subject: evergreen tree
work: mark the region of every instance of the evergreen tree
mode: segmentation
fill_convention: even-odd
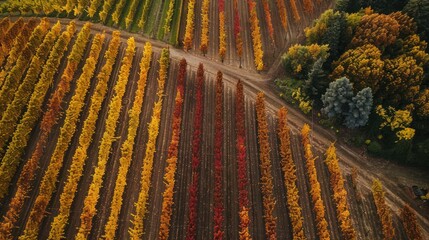
[[[346,115],[344,124],[349,128],[354,128],[366,125],[370,113],[372,108],[373,102],[372,90],[367,87],[359,92],[353,97],[351,102],[349,102],[349,109]]]
[[[403,10],[404,12],[415,20],[417,24],[419,33],[422,38],[427,41],[429,40],[429,0],[410,0],[405,6]]]
[[[328,88],[325,94],[323,94],[321,99],[323,103],[322,113],[326,114],[329,117],[340,116],[348,111],[349,104],[352,99],[353,95],[353,85],[347,77],[342,77],[330,83]]]
[[[305,94],[313,99],[320,99],[321,94],[325,91],[329,84],[329,78],[327,78],[327,73],[324,71],[323,66],[326,61],[326,58],[319,58],[313,65],[308,75],[308,77],[303,87]]]

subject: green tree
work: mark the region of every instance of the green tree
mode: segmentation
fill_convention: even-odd
[[[306,79],[304,83],[303,90],[306,95],[314,99],[320,99],[321,94],[326,91],[327,86],[328,88],[329,82],[329,78],[327,77],[327,73],[324,71],[323,66],[326,60],[327,59],[321,58],[319,58],[313,65],[308,75],[307,81]]]
[[[409,1],[405,6],[403,10],[403,11],[415,20],[417,24],[419,33],[422,38],[427,41],[429,40],[429,0],[409,0]]]
[[[305,79],[308,75],[309,71],[315,62],[320,58],[327,58],[329,49],[328,45],[322,45],[314,44],[306,46],[297,44],[289,48],[288,52],[282,56],[282,61],[286,69],[291,75],[301,79]]]

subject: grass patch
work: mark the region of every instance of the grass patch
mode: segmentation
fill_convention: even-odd
[[[143,13],[143,9],[146,1],[149,1],[147,0],[142,0],[144,1],[139,1],[139,3],[137,7],[137,10],[133,19],[134,19],[133,22],[132,22],[129,30],[132,32],[138,32],[142,30],[138,26],[139,19],[140,19]]]
[[[160,10],[161,9],[162,1],[156,0],[158,1],[151,1],[151,6],[149,7],[149,11],[148,16],[145,22],[144,30],[143,30],[146,35],[153,37],[154,26],[157,20],[157,17]]]
[[[181,18],[183,10],[183,0],[176,0],[175,5],[171,27],[170,34],[169,43],[177,47],[178,45],[178,34],[179,36]]]
[[[167,14],[169,7],[170,2],[175,0],[166,0],[163,5],[162,7],[162,11],[160,21],[158,25],[157,39],[159,40],[163,40],[164,39],[165,31],[164,27]]]

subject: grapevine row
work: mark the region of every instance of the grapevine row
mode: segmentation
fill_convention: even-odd
[[[286,6],[285,5],[285,1],[283,0],[276,0],[277,9],[279,10],[280,17],[281,23],[284,29],[286,30],[288,25],[287,12]]]
[[[6,74],[7,74],[12,67],[13,65],[19,57],[26,44],[31,36],[34,29],[38,24],[38,21],[35,19],[30,19],[23,27],[21,31],[18,36],[14,39],[13,45],[9,52],[7,53],[9,54],[7,58],[6,63],[3,67],[0,76],[1,79],[4,79]],[[0,66],[2,66],[4,60],[0,59]]]
[[[259,151],[260,161],[260,168],[261,176],[260,180],[262,193],[263,197],[264,215],[265,225],[265,231],[267,239],[276,239],[277,218],[273,214],[275,208],[276,200],[273,193],[273,185],[272,166],[270,156],[270,150],[268,132],[268,126],[266,117],[265,106],[265,95],[261,92],[257,94],[256,105],[256,110],[257,118]]]
[[[38,46],[42,43],[45,36],[49,30],[49,24],[44,20],[37,28],[35,28],[24,48],[22,52],[19,56],[17,60],[8,74],[3,83],[0,93],[0,114],[1,116],[6,109],[8,104],[13,100],[13,96],[16,91],[19,87],[23,75],[26,69],[31,62],[32,57],[36,54]],[[0,147],[4,147],[4,142],[3,137],[0,142]],[[9,131],[8,137],[11,135]],[[5,69],[6,72],[10,69]],[[1,74],[0,75],[3,75],[3,71]]]
[[[138,22],[138,27],[142,29],[143,29],[145,24],[146,20],[149,10],[150,5],[152,2],[152,0],[146,0],[144,3],[143,10],[142,14]]]
[[[188,201],[189,205],[188,222],[186,238],[188,240],[192,240],[196,239],[197,223],[198,206],[199,190],[199,171],[201,159],[201,140],[203,119],[204,83],[204,68],[202,63],[200,63],[197,71],[196,84],[196,92],[194,97],[195,103],[194,114],[194,126],[192,140],[192,176],[191,185],[189,189],[189,199]]]
[[[374,179],[373,182],[372,187],[372,191],[379,218],[382,226],[382,230],[384,239],[393,239],[395,235],[395,230],[393,226],[392,216],[390,210],[385,201],[385,193],[383,189],[382,183],[378,179]]]
[[[49,54],[51,48],[55,43],[55,41],[59,35],[61,30],[61,26],[59,22],[57,22],[46,36],[43,42],[39,48],[36,54],[33,58],[24,80],[15,95],[14,101],[9,105],[1,122],[0,121],[0,126],[4,126],[3,122],[16,122],[29,98],[38,76]],[[17,189],[9,204],[9,208],[6,213],[4,218],[0,224],[0,235],[4,236],[9,239],[12,238],[12,231],[24,206],[24,201],[30,190],[35,171],[37,168],[37,164],[25,164],[17,182]]]
[[[149,137],[146,145],[145,156],[143,160],[143,163],[141,179],[141,186],[137,202],[135,203],[136,209],[132,219],[133,226],[130,230],[130,235],[131,239],[140,239],[142,238],[144,226],[143,226],[149,192],[149,188],[150,188],[153,163],[156,147],[156,142],[159,131],[164,90],[168,74],[169,60],[169,50],[164,48],[161,53],[160,64],[157,93],[158,99],[154,104],[152,116],[148,128],[148,135]]]
[[[184,46],[184,50],[187,51],[192,48],[193,37],[194,33],[194,21],[195,15],[194,17],[195,0],[189,0],[188,5],[185,32],[183,44]]]
[[[226,51],[226,37],[225,18],[225,12],[224,8],[225,0],[220,0],[218,1],[219,5],[219,55],[221,59],[222,63],[223,62],[225,57]]]
[[[160,221],[160,227],[158,237],[159,239],[163,239],[165,240],[169,238],[170,224],[171,217],[172,213],[172,207],[174,202],[173,197],[174,195],[175,177],[177,166],[181,127],[183,107],[183,100],[186,77],[186,71],[187,63],[185,59],[181,59],[180,63],[177,84],[177,90],[173,115],[172,130],[172,135],[169,147],[168,149],[167,164],[164,175],[165,189],[163,193],[163,198]]]
[[[240,59],[240,64],[241,62],[241,60],[243,43],[241,35],[240,17],[239,15],[238,4],[238,0],[233,0],[234,21],[234,33],[236,49],[237,55],[238,55]]]
[[[292,9],[292,11],[295,22],[300,22],[300,15],[296,4],[296,0],[290,0],[290,4]]]
[[[321,194],[321,189],[320,184],[317,177],[317,172],[315,164],[315,158],[312,153],[310,141],[309,136],[311,130],[308,124],[304,124],[304,125],[301,131],[303,148],[304,148],[304,153],[306,161],[307,175],[308,175],[311,189],[310,192],[314,207],[314,211],[316,216],[317,233],[320,239],[326,240],[330,239],[330,234],[328,230],[328,224],[325,218],[325,210],[323,200]]]
[[[42,69],[43,64],[45,63],[49,55],[51,48],[54,44],[56,39],[60,33],[61,27],[59,21],[51,30],[49,34],[45,37],[42,43],[38,48],[35,55],[31,61],[30,65],[28,69],[25,77],[21,84],[15,93],[12,101],[7,107],[1,118],[0,125],[2,131],[0,134],[0,154],[3,150],[6,142],[13,133],[18,123],[17,123],[33,91],[34,86]],[[41,25],[42,24],[46,24],[49,29],[49,23],[42,21]],[[0,199],[2,198],[2,194],[0,194]]]
[[[271,38],[272,43],[274,43],[274,31],[272,23],[272,19],[270,10],[268,0],[262,0],[263,7],[265,15],[265,19],[267,26],[270,38]]]
[[[297,240],[306,239],[304,234],[303,227],[303,218],[301,208],[299,204],[299,193],[297,183],[296,167],[292,157],[292,153],[290,143],[290,130],[287,121],[287,109],[283,107],[278,112],[278,135],[280,142],[280,151],[281,161],[280,161],[282,170],[284,175],[284,179],[286,190],[286,195],[289,217],[291,221],[292,229],[293,239]]]
[[[122,103],[122,99],[125,93],[135,52],[135,39],[132,37],[127,40],[127,47],[125,53],[125,55],[122,60],[118,79],[114,88],[114,95],[109,104],[109,110],[106,122],[105,123],[105,129],[99,146],[98,161],[89,189],[84,201],[84,206],[80,218],[80,225],[76,239],[87,239],[92,227],[92,220],[96,213],[96,206],[100,196],[100,192],[103,182],[103,178],[105,174],[106,166],[110,153],[111,148],[115,137],[116,128],[121,110]]]
[[[304,10],[307,13],[312,13],[314,9],[313,6],[312,0],[303,0]]]
[[[59,136],[49,164],[43,176],[40,186],[39,191],[34,204],[31,209],[23,234],[19,239],[36,239],[39,231],[41,223],[44,217],[46,209],[55,190],[56,183],[58,180],[58,176],[62,167],[65,154],[68,149],[77,127],[77,123],[83,107],[85,103],[84,101],[91,82],[92,77],[94,73],[100,52],[105,38],[104,34],[97,34],[94,38],[89,56],[86,60],[82,73],[76,82],[76,89],[67,109],[63,125],[60,130]],[[65,85],[59,85],[59,91],[63,91],[66,89],[60,89]]]
[[[13,44],[15,39],[19,34],[24,25],[24,21],[23,18],[20,18],[12,24],[7,30],[2,37],[2,39],[0,51],[0,63],[3,63],[4,60],[9,52],[9,51]],[[0,85],[1,87],[2,83],[0,80]]]
[[[407,203],[401,210],[400,217],[404,226],[405,231],[409,239],[418,240],[423,240],[423,236],[421,228],[418,224],[415,210],[413,210]]]
[[[337,214],[337,218],[340,225],[341,231],[344,238],[349,239],[356,239],[356,233],[353,227],[350,216],[350,211],[348,206],[347,197],[347,192],[344,186],[344,180],[338,163],[338,159],[336,155],[336,150],[334,144],[331,144],[326,153],[326,158],[325,162],[328,167],[330,174],[330,181],[333,192],[333,197],[336,204]]]
[[[137,83],[137,87],[132,108],[129,112],[128,132],[127,138],[121,148],[121,157],[119,160],[120,165],[116,179],[113,197],[110,207],[110,214],[105,228],[104,237],[107,239],[114,239],[118,223],[118,219],[122,204],[123,193],[125,189],[127,173],[131,163],[134,146],[134,142],[140,122],[140,115],[142,108],[148,72],[149,71],[152,53],[152,46],[148,41],[144,48],[144,54],[140,63],[140,76]]]
[[[119,22],[122,10],[126,2],[126,0],[118,0],[120,1],[116,1],[116,3],[114,11],[112,15],[111,14],[112,18],[112,19],[115,24],[119,24]]]
[[[249,11],[250,19],[251,32],[253,45],[254,59],[255,66],[258,71],[263,70],[264,66],[263,60],[263,56],[262,43],[260,30],[259,21],[257,14],[256,8],[256,4],[254,0],[248,0]]]
[[[30,137],[31,132],[40,117],[42,104],[49,87],[52,85],[53,79],[59,65],[62,57],[70,41],[71,37],[75,30],[73,23],[66,31],[62,33],[60,37],[55,44],[50,54],[49,58],[44,66],[43,71],[27,105],[27,109],[19,123],[13,135],[12,139],[4,156],[0,168],[0,191],[2,198],[6,194],[7,189],[16,170],[21,161],[21,155],[22,155]]]
[[[239,215],[240,223],[239,236],[240,240],[247,240],[251,239],[249,228],[250,221],[249,214],[249,191],[248,193],[249,181],[247,172],[246,151],[246,144],[245,121],[245,113],[244,98],[243,85],[241,81],[238,81],[236,88],[236,130],[237,140],[236,144],[237,154],[238,178],[238,183],[239,197],[238,201],[239,205]]]
[[[72,158],[72,163],[69,171],[69,175],[63,188],[63,191],[60,196],[60,203],[58,215],[54,217],[49,235],[49,239],[59,239],[64,237],[64,230],[69,218],[71,208],[77,189],[79,181],[82,175],[84,165],[87,158],[87,151],[92,141],[96,126],[96,124],[103,101],[106,95],[110,76],[113,70],[113,66],[119,49],[120,44],[119,31],[114,31],[105,56],[106,61],[97,77],[97,82],[94,93],[91,97],[88,115],[84,122],[82,132],[79,138],[78,146]]]
[[[164,20],[165,22],[163,27],[165,32],[166,33],[170,32],[170,27],[173,15],[174,10],[174,6],[175,0],[169,0],[169,2],[167,14]],[[166,4],[165,2],[164,4]]]
[[[209,14],[210,0],[202,0],[201,15],[201,34],[200,45],[200,49],[203,54],[206,54],[208,49],[209,35],[208,36],[209,30]]]
[[[223,80],[223,76],[222,72],[218,71],[217,76],[216,84],[215,109],[215,123],[214,156],[214,172],[215,176],[214,187],[214,239],[223,239],[224,233],[223,225],[224,217],[224,208],[223,204],[224,200],[223,191],[223,177],[222,179],[223,169],[222,159],[223,157],[222,153],[223,141]]]

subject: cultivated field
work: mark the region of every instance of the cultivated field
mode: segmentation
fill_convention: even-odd
[[[292,157],[285,168],[279,129],[281,120],[277,114],[283,104],[270,88],[266,75],[258,75],[254,63],[248,6],[245,1],[238,1],[243,40],[242,70],[235,48],[233,23],[233,0],[225,4],[228,48],[225,61],[221,63],[218,54],[219,35],[218,28],[218,1],[211,1],[209,13],[210,24],[208,53],[204,56],[199,52],[201,15],[196,10],[193,48],[187,52],[153,39],[150,32],[138,33],[117,32],[106,26],[62,19],[60,25],[54,25],[57,19],[38,20],[34,32],[41,31],[24,39],[24,34],[5,34],[9,39],[20,39],[26,45],[18,59],[8,58],[2,65],[1,94],[11,96],[1,113],[0,190],[0,239],[56,239],[61,236],[67,239],[132,238],[155,239],[204,239],[222,237],[226,239],[291,239],[297,236],[295,218],[291,216],[285,179],[288,175],[285,170],[296,168],[296,187],[299,197],[298,202],[303,222],[302,230],[307,240],[321,237],[314,202],[314,180],[320,183],[320,194],[329,236],[333,239],[345,239],[337,214],[337,206],[330,172],[325,161],[325,152],[334,138],[318,126],[314,126],[309,139],[311,148],[306,148],[301,131],[304,124],[312,123],[291,108],[288,114],[289,140]],[[407,239],[406,233],[398,211],[406,203],[418,210],[416,203],[387,178],[389,171],[378,170],[375,161],[365,173],[366,159],[336,143],[351,222],[357,239],[383,239],[383,232],[371,188],[372,178],[377,177],[385,183],[386,203],[392,214],[395,239]],[[288,28],[284,30],[274,1],[269,1],[275,35],[273,45],[265,21],[262,0],[257,2],[266,70],[277,71],[280,55],[287,46],[301,37],[298,33],[330,5],[329,1],[314,2],[317,6],[312,14],[302,14],[300,23],[295,23],[288,3]],[[180,43],[184,37],[188,1],[174,1],[182,6],[178,39]],[[426,209],[416,215],[424,237],[429,235],[429,222]],[[162,22],[161,11],[150,10],[148,17],[153,16],[153,32],[158,32]],[[317,177],[311,179],[308,165],[308,150],[314,153]],[[351,174],[353,166],[360,171],[353,180]],[[239,79],[244,88],[243,96],[237,89]],[[18,50],[18,40],[13,40],[10,48]],[[32,48],[32,40],[47,49]],[[164,9],[163,4],[151,4],[151,8]],[[10,73],[4,70],[8,61],[12,62]],[[201,9],[202,1],[197,1],[194,9]],[[121,27],[107,19],[104,24]],[[0,38],[3,53],[7,42]],[[297,1],[300,12],[304,13],[301,1]],[[10,26],[21,20],[11,18]],[[265,98],[261,99],[260,91],[265,91]],[[25,17],[22,28],[29,21]],[[243,201],[243,192],[249,202]],[[240,116],[240,105],[244,110]],[[391,172],[399,170],[393,166]],[[221,192],[214,191],[220,186]]]

